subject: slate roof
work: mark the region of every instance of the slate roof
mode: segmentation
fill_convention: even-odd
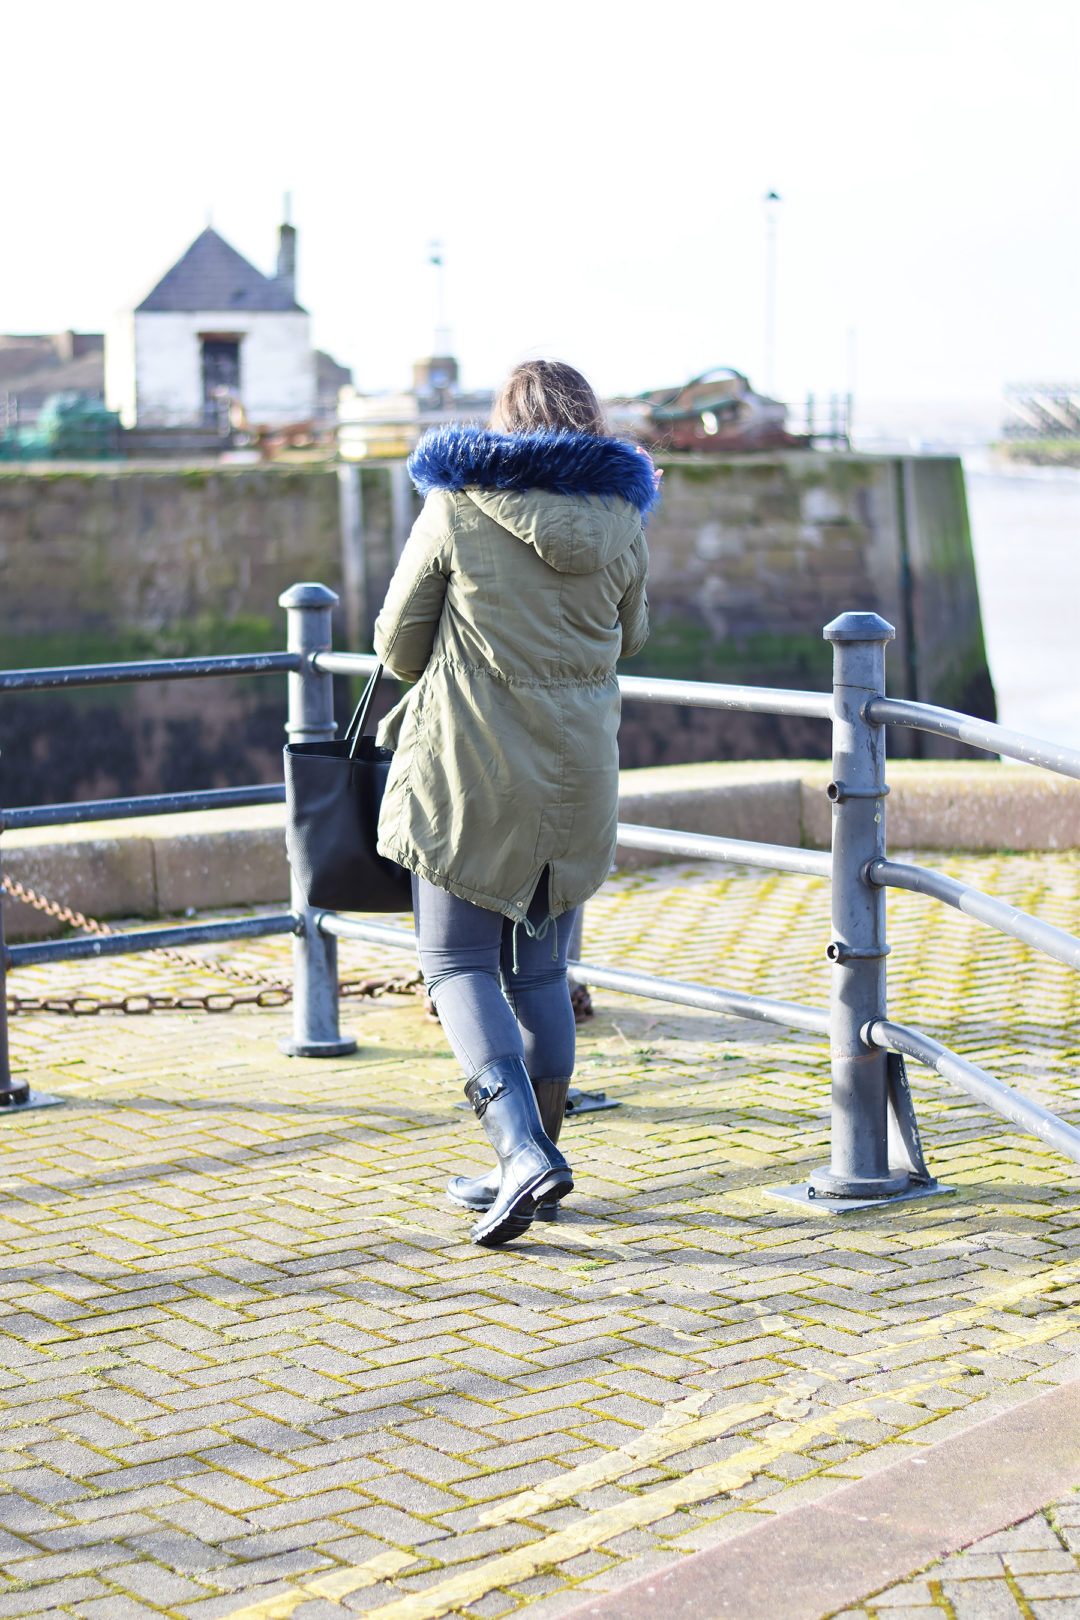
[[[250,312],[254,311],[305,312],[282,282],[261,273],[211,228],[207,227],[136,308],[136,312]]]

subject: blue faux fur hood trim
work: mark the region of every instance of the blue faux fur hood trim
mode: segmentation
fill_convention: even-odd
[[[658,502],[651,460],[627,442],[571,430],[536,430],[518,434],[500,434],[475,424],[451,424],[428,430],[408,460],[408,470],[418,491],[425,496],[438,489],[457,491],[470,487],[521,492],[537,489],[568,496],[618,497],[633,505],[644,517]]]

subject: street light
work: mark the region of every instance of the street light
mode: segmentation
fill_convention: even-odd
[[[776,307],[777,239],[777,226],[780,197],[776,190],[770,190],[763,199],[765,223],[765,279],[763,388],[767,395],[772,396],[775,389],[775,329]]]
[[[436,276],[436,317],[434,339],[434,354],[445,355],[449,352],[450,337],[446,319],[445,275],[443,246],[441,241],[434,240],[429,243],[428,264],[434,268]]]

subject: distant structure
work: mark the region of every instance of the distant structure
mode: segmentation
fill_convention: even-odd
[[[281,225],[275,275],[265,276],[208,225],[138,306],[119,313],[105,339],[105,398],[125,427],[226,427],[239,406],[247,423],[274,428],[315,420],[317,401],[316,355],[311,343],[309,314],[296,300],[296,229],[287,221]]]
[[[416,361],[413,366],[413,391],[421,411],[442,411],[454,409],[459,394],[459,368],[456,358],[447,354],[438,354]]]
[[[429,427],[451,422],[486,422],[494,402],[493,390],[465,392],[457,387],[458,365],[453,357],[439,356],[417,361],[413,366],[414,384],[410,392],[364,395],[348,387],[340,392],[338,408],[338,447],[341,458],[350,461],[407,457],[422,433]]]
[[[102,372],[104,339],[101,333],[78,333],[71,330],[53,334],[0,334],[0,429],[34,423],[47,398],[58,393],[72,393],[104,403],[103,378]]]
[[[347,461],[407,457],[425,429],[442,423],[487,421],[494,402],[493,390],[465,391],[460,389],[458,361],[451,355],[435,355],[414,362],[412,390],[404,393],[364,395],[349,387],[341,390],[338,406],[338,446],[340,455]]]
[[[787,428],[788,406],[754,391],[743,373],[722,366],[678,386],[603,401],[610,426],[616,433],[635,439],[659,453],[679,452],[714,455],[782,449],[849,448],[845,417],[841,423],[834,399],[829,427],[815,422],[813,401],[808,401],[805,430],[794,434]],[[407,456],[426,427],[453,421],[487,421],[495,401],[492,391],[465,393],[459,387],[458,363],[452,355],[439,354],[414,362],[412,389],[406,393],[365,396],[349,388],[340,393],[338,438],[339,452],[345,460],[384,459]]]
[[[1005,395],[1010,414],[1002,429],[1006,440],[1063,440],[1080,441],[1080,382],[1066,383],[1018,384],[1006,386]]]
[[[434,271],[435,316],[433,352],[414,362],[412,388],[405,392],[365,395],[352,388],[344,388],[339,395],[337,439],[339,454],[345,461],[406,458],[425,429],[442,423],[485,421],[490,414],[495,394],[490,390],[467,392],[461,389],[459,364],[453,353],[452,334],[447,318],[445,256],[441,242],[431,241],[427,263]]]
[[[787,448],[810,448],[809,437],[792,435],[786,428],[787,408],[783,403],[754,391],[745,375],[732,368],[719,366],[677,387],[652,390],[640,395],[608,402],[608,414],[614,425],[656,450],[714,454]]]

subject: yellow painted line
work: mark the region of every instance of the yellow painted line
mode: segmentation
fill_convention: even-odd
[[[784,1405],[813,1394],[812,1388],[794,1386],[778,1399],[728,1407],[701,1419],[695,1415],[705,1396],[690,1397],[665,1409],[657,1424],[616,1450],[496,1505],[477,1521],[482,1528],[528,1518],[582,1492],[680,1452],[768,1414],[783,1415]],[[882,1356],[944,1335],[970,1320],[982,1320],[988,1312],[1031,1295],[1021,1280],[972,1305],[920,1325],[920,1330],[866,1352],[843,1356],[845,1361],[876,1364]],[[1001,1341],[982,1352],[990,1356],[1053,1338],[1077,1325],[1080,1316],[1062,1309],[1047,1322],[1020,1334],[997,1328]],[[1072,1268],[1080,1278],[1080,1263]],[[791,1325],[800,1326],[796,1317]]]
[[[703,1419],[695,1415],[709,1392],[700,1391],[666,1409],[656,1426],[615,1451],[494,1507],[479,1520],[484,1527],[527,1518],[579,1493],[769,1414],[781,1419],[766,1431],[767,1438],[719,1463],[691,1471],[679,1480],[611,1508],[586,1514],[580,1523],[411,1596],[367,1612],[372,1620],[433,1620],[481,1598],[495,1588],[528,1578],[540,1568],[593,1549],[620,1532],[652,1523],[683,1506],[741,1486],[778,1457],[797,1451],[811,1439],[836,1434],[842,1424],[870,1415],[882,1401],[903,1402],[963,1375],[967,1367],[949,1359],[937,1364],[933,1378],[833,1408],[828,1415],[795,1424],[783,1420],[816,1392],[814,1387],[797,1385],[773,1401],[735,1405]],[[301,1603],[318,1596],[330,1602],[394,1576],[417,1560],[416,1554],[390,1550],[356,1567],[332,1571],[300,1587],[230,1613],[226,1620],[285,1620]],[[874,1363],[882,1354],[948,1333],[995,1310],[1031,1297],[1045,1277],[1020,1279],[974,1303],[921,1325],[921,1330],[849,1359]],[[988,1358],[1047,1341],[1075,1328],[1076,1312],[1065,1309],[1023,1331],[996,1330],[999,1342],[968,1354]],[[1080,1263],[1072,1263],[1053,1279],[1057,1288],[1080,1278]]]
[[[623,1446],[568,1471],[554,1479],[501,1502],[481,1516],[477,1525],[482,1528],[501,1525],[515,1520],[528,1519],[558,1503],[663,1458],[690,1448],[694,1444],[764,1416],[777,1414],[778,1400],[734,1405],[703,1420],[696,1413],[713,1392],[706,1389],[665,1409],[657,1424],[639,1434]]]
[[[367,1611],[370,1620],[433,1620],[475,1602],[494,1589],[527,1579],[542,1567],[556,1565],[580,1553],[590,1551],[624,1531],[652,1523],[685,1506],[745,1485],[772,1461],[819,1438],[834,1436],[843,1424],[876,1415],[874,1409],[884,1399],[903,1403],[942,1385],[941,1373],[901,1389],[851,1402],[802,1423],[778,1422],[765,1432],[767,1437],[721,1462],[690,1471],[680,1479],[608,1508],[585,1513],[577,1524],[521,1547],[419,1592]],[[296,1590],[232,1612],[225,1620],[273,1620],[292,1614],[299,1604],[316,1595],[331,1601],[388,1577],[417,1560],[415,1553],[382,1554],[355,1569],[335,1571]],[[945,1369],[946,1378],[959,1376],[965,1368]]]
[[[494,1589],[515,1584],[547,1566],[556,1565],[580,1553],[593,1550],[621,1532],[655,1522],[680,1508],[741,1487],[780,1457],[800,1450],[814,1440],[836,1436],[845,1423],[874,1416],[883,1400],[904,1404],[964,1374],[968,1368],[960,1362],[939,1363],[933,1377],[848,1403],[801,1422],[782,1421],[769,1426],[764,1438],[722,1462],[693,1470],[680,1479],[612,1507],[585,1514],[577,1524],[412,1595],[368,1611],[369,1620],[433,1620],[476,1601]],[[1029,1343],[1043,1342],[1072,1327],[1072,1323],[1043,1322],[1028,1335],[1002,1334],[1009,1343],[976,1353],[989,1357]],[[797,1392],[776,1403],[777,1412],[807,1397]],[[729,1427],[735,1411],[728,1409]]]
[[[813,1396],[818,1386],[796,1385],[772,1401],[731,1406],[702,1419],[695,1415],[709,1392],[699,1391],[666,1409],[657,1424],[615,1451],[497,1505],[481,1517],[479,1525],[490,1526],[523,1519],[590,1488],[764,1416],[778,1417],[761,1440],[721,1462],[691,1471],[679,1479],[606,1509],[590,1511],[576,1524],[411,1595],[367,1611],[370,1620],[434,1620],[477,1601],[494,1589],[527,1579],[539,1569],[594,1549],[621,1532],[656,1522],[677,1509],[741,1487],[779,1457],[798,1451],[812,1440],[835,1436],[844,1424],[874,1415],[881,1402],[903,1403],[964,1375],[967,1366],[949,1357],[936,1364],[933,1377],[837,1406],[816,1418],[794,1423],[795,1408]],[[231,1612],[225,1620],[286,1620],[301,1604],[317,1596],[331,1602],[392,1577],[419,1560],[415,1553],[389,1550],[357,1566],[332,1571],[294,1589]],[[987,1314],[1021,1302],[1052,1286],[1055,1290],[1080,1280],[1080,1261],[1062,1265],[1050,1278],[1045,1273],[1016,1280],[971,1304],[935,1318],[873,1350],[837,1359],[873,1364],[884,1354],[948,1334],[971,1322],[984,1322]],[[1074,1330],[1078,1311],[1064,1306],[1047,1319],[1014,1331],[997,1327],[995,1344],[966,1351],[965,1356],[992,1359]]]
[[[230,1612],[224,1620],[287,1620],[300,1605],[314,1598],[323,1598],[333,1602],[355,1591],[393,1577],[410,1565],[419,1561],[416,1553],[388,1550],[357,1566],[337,1569],[302,1585]]]
[[[773,1427],[783,1430],[719,1463],[692,1470],[680,1479],[608,1508],[584,1513],[578,1523],[416,1593],[366,1611],[368,1620],[433,1620],[475,1602],[494,1589],[511,1586],[535,1574],[541,1567],[557,1565],[578,1554],[593,1550],[618,1534],[656,1521],[683,1507],[747,1484],[773,1460],[818,1438],[834,1435],[843,1423],[874,1416],[874,1407],[884,1398],[902,1402],[941,1386],[940,1376],[879,1396],[851,1403],[798,1425],[782,1423]]]
[[[972,1321],[982,1323],[987,1312],[1002,1309],[1030,1299],[1041,1291],[1057,1290],[1080,1282],[1080,1261],[1052,1263],[1036,1275],[1020,1278],[991,1293],[980,1296],[976,1301],[946,1314],[912,1326],[911,1334],[901,1334],[890,1347],[878,1347],[878,1352],[868,1352],[867,1359],[887,1348],[900,1348],[923,1338],[941,1335]]]

